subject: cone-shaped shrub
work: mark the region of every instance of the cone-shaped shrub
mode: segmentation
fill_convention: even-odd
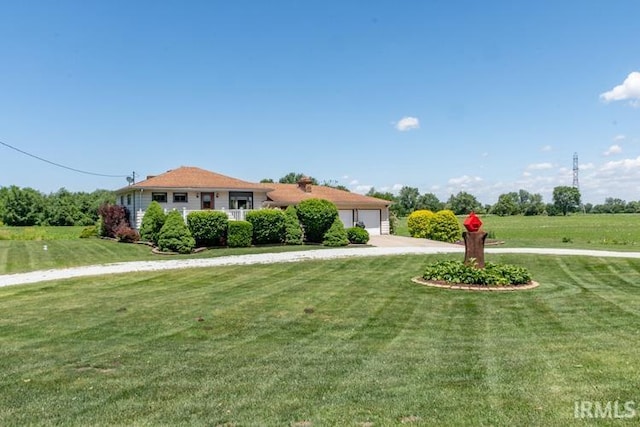
[[[338,218],[338,211],[335,205],[331,202],[327,200],[314,198],[304,200],[298,204],[297,209],[298,217],[303,228],[306,241],[319,243],[323,241],[323,237],[332,225],[335,219]]]
[[[230,247],[247,247],[251,246],[252,240],[253,231],[253,227],[251,223],[247,221],[229,221],[228,225],[227,238],[227,245]]]
[[[158,247],[163,251],[172,252],[176,252],[184,254],[191,252],[195,246],[195,241],[186,225],[180,212],[176,211],[172,211],[167,214],[165,222],[159,234],[158,241]]]
[[[298,218],[296,209],[293,205],[288,207],[285,211],[285,244],[292,245],[301,245],[303,242],[303,231]]]
[[[337,247],[341,246],[345,246],[349,244],[349,240],[344,225],[340,219],[336,217],[333,223],[329,229],[325,234],[322,243],[326,246]]]
[[[164,224],[166,216],[162,207],[157,201],[153,201],[146,210],[142,220],[140,231],[140,236],[142,240],[157,244],[159,232]]]

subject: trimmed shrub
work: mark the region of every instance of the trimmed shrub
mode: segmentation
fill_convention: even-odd
[[[100,231],[102,237],[115,238],[116,236],[116,232],[120,226],[125,225],[129,226],[129,213],[126,207],[122,206],[105,203],[99,207],[98,212],[101,220],[100,225],[101,223]]]
[[[407,224],[409,232],[412,237],[421,238],[428,238],[431,233],[432,221],[435,215],[432,211],[428,210],[417,210],[410,214],[407,220]]]
[[[428,236],[429,239],[446,242],[455,242],[461,239],[462,235],[462,228],[455,214],[450,210],[440,210],[431,219],[431,223],[430,232]]]
[[[247,247],[251,246],[252,239],[253,233],[253,226],[251,222],[245,221],[231,221],[228,223],[227,238],[227,245],[230,247]]]
[[[139,233],[135,230],[128,226],[123,224],[116,231],[116,237],[119,242],[128,243],[133,243],[139,241],[140,237]]]
[[[89,226],[84,228],[81,232],[79,237],[85,239],[83,238],[88,238],[97,237],[98,235],[98,227],[96,226]]]
[[[283,211],[279,209],[261,209],[257,210],[246,212],[246,220],[252,224],[253,228],[253,244],[261,244],[282,243],[285,239],[285,215]]]
[[[159,234],[158,241],[159,250],[171,252],[177,252],[183,254],[189,253],[195,248],[195,241],[184,221],[181,213],[177,211],[172,211],[167,214],[165,222]]]
[[[342,222],[337,216],[329,229],[324,235],[322,243],[326,246],[337,247],[341,246],[345,246],[349,244],[349,240],[347,236],[347,233]]]
[[[303,242],[303,231],[298,218],[296,209],[293,205],[288,207],[285,211],[285,244],[290,245],[301,245]]]
[[[157,201],[153,201],[146,210],[141,223],[140,232],[140,236],[142,240],[157,244],[159,232],[164,224],[166,217],[164,210]]]
[[[367,243],[369,240],[369,232],[363,228],[357,227],[351,227],[346,230],[347,234],[347,238],[350,243],[363,244]]]
[[[353,227],[346,229],[347,237],[350,243],[357,244],[366,244],[369,240],[369,233],[365,229],[358,227]]]
[[[314,198],[301,201],[297,207],[298,218],[303,228],[306,241],[319,243],[323,241],[323,237],[338,217],[338,211],[335,205],[327,200]]]
[[[188,227],[198,247],[209,246],[217,246],[224,245],[229,221],[227,214],[220,211],[206,210],[192,212],[187,215],[187,221]]]

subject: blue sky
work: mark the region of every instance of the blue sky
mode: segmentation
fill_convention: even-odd
[[[5,1],[0,16],[0,141],[46,159],[78,169],[109,175],[156,174],[183,165],[196,166],[244,179],[278,178],[291,171],[304,172],[322,180],[334,180],[360,193],[375,185],[375,189],[395,191],[405,184],[437,195],[442,201],[461,190],[472,193],[483,203],[495,203],[499,194],[526,188],[550,201],[553,186],[572,184],[573,153],[580,154],[580,188],[585,202],[602,203],[607,196],[640,201],[640,4],[637,0],[599,1],[213,1],[110,1]],[[0,145],[0,186],[16,185],[51,192],[63,187],[73,191],[120,188],[126,179],[86,175],[59,168]]]

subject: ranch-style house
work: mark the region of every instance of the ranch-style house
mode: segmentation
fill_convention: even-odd
[[[116,203],[127,208],[130,213],[132,227],[139,229],[146,209],[152,201],[156,201],[167,210],[176,210],[181,211],[185,219],[189,212],[200,210],[217,210],[226,212],[230,220],[243,220],[247,211],[265,208],[285,208],[290,205],[296,205],[303,200],[311,198],[325,199],[334,203],[338,209],[340,218],[346,227],[350,227],[359,222],[363,223],[370,234],[389,234],[389,201],[319,185],[313,185],[309,179],[302,178],[297,184],[270,183],[266,184],[245,181],[195,167],[183,166],[155,176],[149,176],[144,180],[116,190]]]

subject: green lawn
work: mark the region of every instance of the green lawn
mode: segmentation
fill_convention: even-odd
[[[485,293],[427,288],[409,282],[430,262],[447,257],[401,256],[127,274],[0,288],[0,425],[252,425],[343,426],[432,425],[527,425],[554,426],[574,424],[574,401],[639,401],[640,370],[636,345],[640,337],[640,264],[639,260],[505,255],[487,259],[527,266],[542,286],[525,292]],[[623,419],[597,420],[599,425],[622,425]]]
[[[320,245],[286,246],[265,246],[245,248],[216,248],[195,254],[187,255],[161,255],[153,254],[150,247],[145,245],[118,243],[114,241],[92,238],[86,239],[39,241],[0,240],[0,274],[6,274],[69,267],[131,261],[197,258],[204,258],[235,255],[309,250],[326,248]]]
[[[640,214],[601,214],[597,215],[535,216],[530,217],[520,216],[501,217],[493,215],[479,215],[483,222],[483,229],[488,232],[498,240],[503,241],[505,247],[544,247],[567,248],[598,249],[620,251],[640,251]],[[406,218],[400,218],[396,234],[409,236]],[[461,224],[466,217],[459,217]]]

